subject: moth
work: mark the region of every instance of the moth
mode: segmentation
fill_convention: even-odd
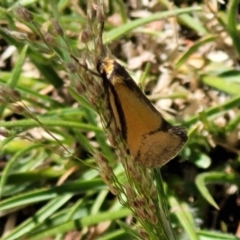
[[[128,73],[123,66],[113,59],[107,57],[97,63],[97,70],[103,81],[104,88],[108,98],[109,105],[111,109],[114,120],[126,143],[130,155],[140,164],[146,167],[152,168],[161,167],[176,156],[181,150],[188,139],[186,129],[181,126],[173,126],[165,120],[140,89],[138,86]]]

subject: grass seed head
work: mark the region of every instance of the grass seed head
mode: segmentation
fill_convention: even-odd
[[[81,42],[86,44],[87,43],[91,40],[91,36],[90,32],[86,29],[83,29],[81,32],[80,37],[79,38]]]
[[[27,22],[31,22],[33,20],[33,16],[31,12],[30,14],[30,11],[24,7],[20,5],[19,5],[16,10],[16,12],[17,16],[21,18],[23,20]]]
[[[64,34],[63,30],[60,25],[57,21],[56,19],[52,19],[52,25],[55,32],[57,34],[61,36],[65,35]]]

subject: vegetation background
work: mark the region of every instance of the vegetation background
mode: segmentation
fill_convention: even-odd
[[[84,93],[92,90],[89,84],[86,89],[76,81],[72,82],[69,72],[82,71],[71,65],[67,55],[69,49],[75,49],[74,54],[86,61],[89,52],[100,51],[95,49],[82,50],[84,45],[89,39],[88,30],[94,31],[94,24],[89,23],[89,5],[84,1],[63,0],[59,1],[33,0],[12,1],[8,0],[1,0],[0,5],[0,103],[0,196],[0,235],[3,240],[17,239],[147,239],[138,228],[139,224],[126,204],[121,205],[113,190],[100,179],[96,163],[99,159],[94,149],[113,160],[112,164],[116,177],[121,179],[124,171],[107,139],[99,118],[94,109],[97,103],[95,98],[84,98]],[[239,132],[240,81],[239,60],[240,55],[238,14],[239,0],[225,1],[210,0],[202,1],[133,0],[125,1],[107,1],[103,1],[105,12],[104,42],[119,61],[123,64],[166,119],[175,124],[181,124],[188,128],[189,140],[183,151],[173,160],[161,168],[171,221],[177,239],[240,239],[240,206],[239,187],[240,183]],[[31,14],[27,15],[20,5],[28,9]],[[80,72],[87,79],[86,73]]]

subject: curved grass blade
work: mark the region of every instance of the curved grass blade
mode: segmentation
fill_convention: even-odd
[[[233,174],[229,174],[220,172],[206,172],[208,173],[203,173],[198,175],[195,180],[196,185],[198,189],[201,193],[204,198],[213,206],[217,209],[219,209],[219,207],[215,201],[212,197],[209,191],[206,187],[206,184],[223,183],[223,184],[228,183],[237,184],[235,185],[240,185],[240,177]]]
[[[177,69],[181,67],[188,59],[190,56],[198,50],[198,48],[209,42],[214,41],[216,38],[217,37],[212,35],[209,35],[205,36],[199,40],[194,43],[189,49],[188,47],[188,50],[176,61],[175,66]]]

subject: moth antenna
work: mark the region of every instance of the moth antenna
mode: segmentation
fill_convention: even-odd
[[[99,74],[96,72],[90,69],[86,66],[84,65],[80,62],[79,61],[75,56],[71,55],[71,56],[75,61],[76,62],[84,69],[94,75],[98,77],[101,77],[100,74]]]

